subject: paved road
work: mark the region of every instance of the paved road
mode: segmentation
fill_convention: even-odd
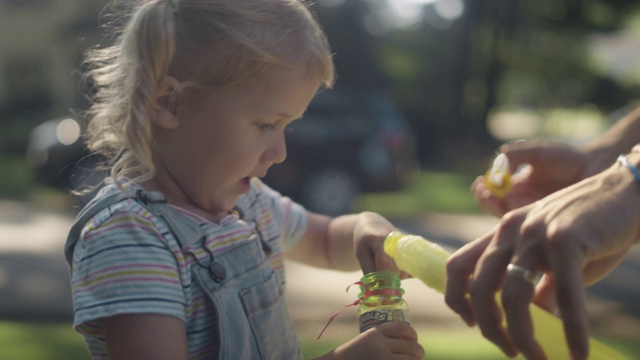
[[[72,317],[72,309],[70,300],[69,271],[61,251],[73,216],[70,212],[50,210],[27,203],[0,200],[0,318],[6,319],[66,321]]]
[[[68,280],[68,268],[62,254],[62,247],[73,217],[70,211],[50,209],[32,204],[0,200],[0,319],[29,320],[71,321],[72,313]],[[319,270],[295,263],[288,263],[289,298],[291,310],[298,329],[302,334],[315,337],[332,313],[356,299],[357,289],[346,292],[346,287],[358,279],[361,274]],[[609,277],[588,291],[589,311],[594,332],[617,334],[634,334],[640,341],[640,251],[640,247],[636,247],[618,269]],[[489,230],[495,223],[495,219],[484,216],[473,216],[434,214],[428,213],[409,219],[398,219],[395,223],[406,231],[422,235],[453,250]],[[429,328],[464,329],[465,325],[446,306],[441,295],[428,288],[417,280],[413,279],[403,282],[405,296],[411,308],[412,323],[419,327]],[[355,333],[354,309],[347,309],[339,315],[324,336],[344,336],[343,332]]]

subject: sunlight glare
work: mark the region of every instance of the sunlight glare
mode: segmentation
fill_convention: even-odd
[[[462,14],[464,10],[464,5],[462,0],[442,0],[435,3],[435,8],[437,12],[443,19],[450,20],[455,20],[459,18]]]
[[[423,5],[440,1],[438,0],[399,0],[399,3],[400,2],[404,2],[416,4]]]

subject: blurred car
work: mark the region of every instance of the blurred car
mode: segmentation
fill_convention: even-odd
[[[264,181],[277,190],[298,201],[310,210],[331,215],[341,214],[354,210],[357,194],[365,192],[391,191],[401,189],[413,180],[419,169],[416,153],[416,140],[407,121],[397,107],[387,98],[379,94],[348,93],[332,90],[319,93],[311,102],[302,120],[293,122],[289,127],[290,131],[286,136],[287,148],[287,158],[282,164],[273,165]]]
[[[394,104],[383,95],[351,93],[334,90],[327,90],[317,95],[310,104],[302,121],[296,121],[291,124],[286,135],[287,161],[272,166],[264,180],[269,186],[299,202],[312,211],[332,215],[338,215],[354,210],[357,195],[363,192],[391,191],[401,189],[413,180],[419,169],[416,154],[416,140],[405,118]],[[30,163],[35,169],[37,181],[43,184],[71,189],[99,183],[105,172],[96,171],[97,159],[89,154],[82,142],[82,129],[77,120],[66,118],[47,121],[32,130],[27,155]],[[79,205],[86,203],[86,199],[79,199]]]
[[[107,172],[97,169],[101,159],[86,148],[82,137],[83,129],[80,121],[72,117],[51,119],[40,124],[31,130],[26,154],[27,162],[35,171],[35,179],[37,183],[49,186],[72,190],[86,191],[86,194],[76,197],[76,205],[81,207],[91,199]]]

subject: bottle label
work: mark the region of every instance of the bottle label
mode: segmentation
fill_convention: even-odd
[[[408,311],[400,309],[394,308],[387,309],[383,308],[380,308],[360,314],[359,319],[360,331],[361,333],[371,328],[379,325],[386,322],[398,320],[402,321],[409,322],[409,315]]]

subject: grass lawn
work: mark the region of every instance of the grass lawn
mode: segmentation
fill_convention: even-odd
[[[461,360],[465,359],[474,360],[485,360],[508,359],[507,357],[502,355],[500,351],[490,343],[482,338],[476,333],[477,329],[469,329],[461,332],[457,330],[453,331],[438,331],[434,330],[424,331],[417,330],[420,343],[425,350],[426,355],[424,359],[435,360]],[[322,355],[335,348],[346,341],[326,341],[322,342],[314,339],[302,339],[303,346],[304,358],[308,359]]]
[[[89,359],[82,337],[78,334],[67,324],[0,322],[0,359],[25,360],[76,360]],[[494,346],[480,337],[476,328],[452,331],[419,330],[419,339],[427,354],[425,359],[436,360],[451,360],[456,359],[483,360],[506,359]],[[308,359],[322,355],[346,341],[347,340],[326,340],[302,339],[304,358]],[[640,358],[640,346],[636,339],[607,339],[606,343],[615,349],[627,355],[631,359]]]
[[[89,356],[81,336],[74,331],[69,324],[65,324],[5,322],[0,322],[0,359],[25,360],[74,360],[89,359]]]

